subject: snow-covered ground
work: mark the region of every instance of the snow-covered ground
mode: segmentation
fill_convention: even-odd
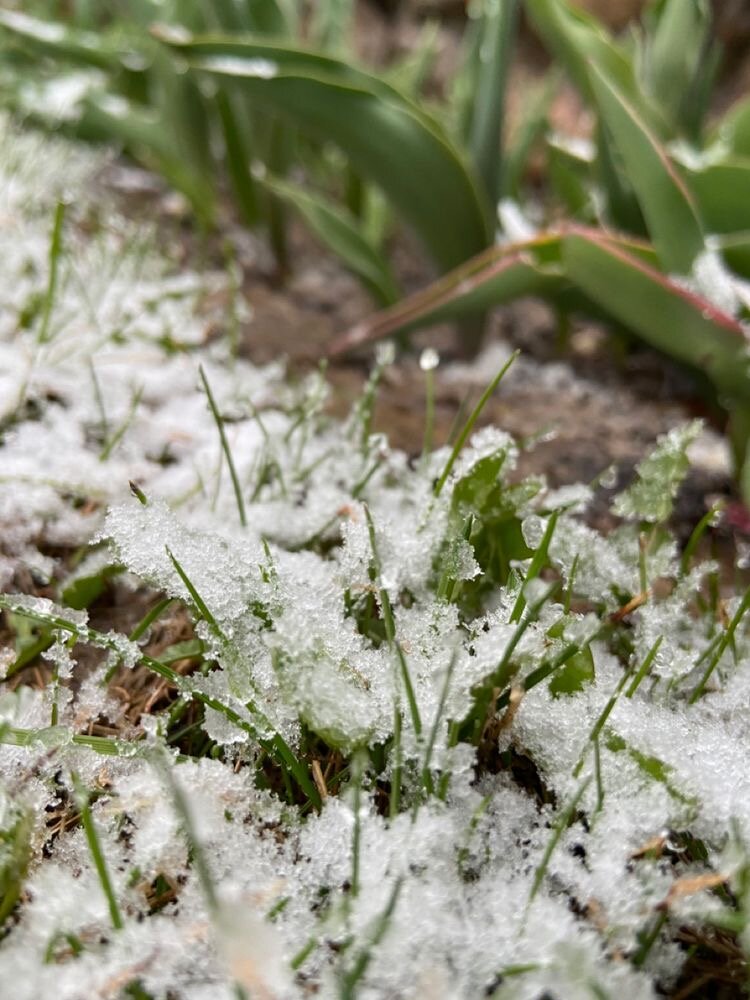
[[[232,356],[228,339],[211,335],[226,320],[211,304],[224,276],[177,271],[158,254],[150,237],[116,212],[97,183],[103,155],[20,131],[0,121],[0,590],[19,636],[25,621],[53,629],[53,681],[42,691],[23,686],[0,696],[1,892],[12,884],[13,851],[30,838],[31,862],[0,947],[0,975],[17,997],[290,998],[651,997],[677,979],[686,956],[670,931],[727,917],[729,896],[711,892],[724,876],[735,890],[737,928],[744,927],[745,844],[750,838],[750,660],[742,626],[724,643],[728,623],[745,611],[738,596],[721,604],[719,617],[695,600],[711,565],[682,572],[675,545],[656,529],[643,549],[637,519],[657,520],[684,471],[683,452],[698,428],[675,429],[638,485],[617,503],[624,525],[606,539],[579,520],[590,490],[508,486],[517,446],[494,428],[474,434],[437,497],[433,487],[450,456],[444,448],[415,465],[369,430],[366,399],[344,425],[323,418],[326,384],[317,374],[291,387],[280,364],[260,369]],[[195,629],[214,668],[181,680],[182,696],[202,699],[215,754],[186,761],[164,747],[165,714],[142,718],[143,738],[90,748],[73,739],[98,719],[120,728],[125,707],[105,681],[113,664],[135,667],[148,640],[89,631],[86,614],[14,590],[57,593],[106,566],[125,566],[119,583],[133,591],[144,584],[204,611]],[[552,593],[527,558],[512,559],[507,583],[478,590],[483,571],[474,544],[485,517],[485,546],[518,522],[529,553],[548,547],[563,586]],[[314,760],[339,756],[340,785],[315,774],[320,809],[305,808],[255,784],[256,769],[283,746],[296,754],[309,783]],[[491,676],[513,691],[491,735],[492,767],[451,723],[470,717],[481,684]],[[91,793],[91,816],[112,885],[110,901],[84,826],[74,822],[50,839],[49,814],[77,810],[76,786]],[[629,649],[613,648],[610,615],[643,589],[643,579],[655,586],[626,617]],[[104,647],[108,657],[84,676],[70,657],[74,640]],[[66,203],[56,281],[50,282],[50,231],[59,200]],[[173,887],[173,900],[153,913],[145,889],[160,880]],[[513,761],[535,767],[543,794],[514,776]],[[463,585],[481,596],[472,614],[451,599]],[[226,451],[207,400],[206,382],[223,417]],[[63,580],[59,553],[81,549]],[[385,630],[379,641],[365,627],[368,612]],[[6,671],[17,657],[11,645],[0,653]]]

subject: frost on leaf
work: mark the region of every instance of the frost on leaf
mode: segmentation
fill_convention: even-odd
[[[673,429],[659,439],[653,452],[637,466],[637,478],[629,488],[614,499],[613,510],[619,516],[660,524],[668,519],[672,511],[674,498],[689,469],[688,447],[698,436],[702,429],[702,421],[696,420]]]

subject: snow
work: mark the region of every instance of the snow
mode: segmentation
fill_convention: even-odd
[[[150,239],[117,214],[98,184],[103,156],[24,134],[0,118],[5,265],[0,288],[0,410],[5,421],[0,449],[1,601],[12,617],[49,627],[56,680],[43,694],[24,685],[0,698],[0,834],[22,849],[20,816],[32,816],[24,892],[0,944],[0,966],[21,1000],[119,995],[134,982],[151,997],[231,998],[240,983],[248,996],[402,998],[656,996],[656,985],[675,981],[684,958],[664,929],[641,968],[631,961],[678,877],[716,871],[739,880],[750,840],[749,644],[742,626],[718,663],[710,693],[689,704],[701,655],[717,632],[717,615],[697,602],[712,563],[681,574],[674,542],[654,535],[642,559],[641,523],[665,520],[701,427],[693,423],[668,434],[614,507],[626,522],[605,538],[581,520],[591,488],[509,490],[519,446],[502,429],[486,428],[468,441],[439,497],[432,487],[450,457],[445,448],[415,466],[367,428],[361,410],[343,425],[324,418],[325,384],[318,375],[290,388],[279,364],[257,369],[208,336],[207,292],[225,288],[223,274],[177,273]],[[89,642],[134,670],[143,650],[118,632],[96,633],[85,612],[61,607],[65,585],[118,564],[125,567],[124,587],[146,586],[206,611],[195,630],[206,646],[209,669],[179,681],[181,692],[213,699],[203,723],[216,755],[189,760],[164,747],[167,715],[143,717],[137,756],[118,742],[107,757],[73,741],[96,720],[118,721],[122,708],[103,684],[106,663],[83,675],[72,644]],[[319,810],[292,803],[282,787],[255,784],[282,740],[306,770],[315,758],[327,787]],[[38,300],[46,291],[50,222],[64,175],[69,204],[49,343],[39,344]],[[91,816],[125,923],[115,931],[85,833],[71,811],[73,770],[92,794]],[[514,696],[487,720],[489,746],[452,738],[502,664]],[[572,646],[591,649],[594,676],[568,693],[555,692],[533,673]],[[222,417],[247,512],[243,529],[217,427],[198,376],[202,364]],[[675,904],[676,919],[697,926],[727,909],[707,889]],[[548,575],[523,583],[553,511],[559,512],[548,552],[563,586],[553,593]],[[703,842],[705,858],[642,852],[650,841],[688,836]],[[506,581],[491,580],[481,562],[499,537],[514,546]],[[622,631],[630,646],[617,652],[601,632],[611,613],[639,595]],[[651,671],[634,693],[628,682],[660,637]],[[401,808],[388,816],[386,787],[401,770]],[[584,788],[570,825],[553,841],[562,811]],[[649,588],[661,577],[673,581],[667,592],[641,593],[644,558]],[[81,548],[79,565],[66,572],[59,548]],[[101,229],[92,235],[81,222],[96,201]],[[172,898],[155,907],[156,883],[172,886]],[[189,823],[175,806],[175,787],[186,803]],[[8,593],[45,587],[49,598]],[[583,606],[565,604],[570,582]],[[721,612],[730,620],[740,599],[732,598]],[[472,599],[448,601],[441,586]],[[390,605],[394,634],[383,626]]]

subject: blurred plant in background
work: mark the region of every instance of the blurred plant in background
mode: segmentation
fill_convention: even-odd
[[[224,192],[230,190],[237,215],[249,226],[266,228],[282,273],[287,266],[285,213],[293,209],[389,311],[362,324],[339,343],[341,349],[441,319],[479,316],[462,330],[472,349],[478,347],[482,313],[490,306],[528,293],[548,296],[565,315],[577,310],[607,318],[707,377],[715,400],[729,411],[738,469],[746,469],[750,392],[744,322],[750,305],[750,99],[739,102],[717,125],[707,116],[721,57],[707,0],[651,0],[638,25],[619,38],[566,0],[525,0],[523,10],[554,60],[549,80],[508,146],[503,148],[508,72],[520,7],[516,0],[474,0],[462,41],[461,68],[443,101],[423,95],[437,47],[429,24],[409,57],[384,69],[362,69],[352,50],[352,0],[325,0],[304,17],[301,6],[276,0],[171,3],[137,0],[112,5],[36,3],[34,17],[14,11],[0,12],[7,58],[2,82],[5,99],[29,119],[92,139],[118,141],[128,153],[158,171],[188,197],[201,224],[212,225]],[[396,220],[412,226],[439,272],[451,272],[426,291],[394,307],[401,293],[384,247]],[[559,135],[548,126],[548,105],[561,69],[572,79],[596,120],[590,140]],[[542,194],[525,187],[525,162],[542,137],[546,164]],[[750,470],[742,473],[744,494],[750,497]]]

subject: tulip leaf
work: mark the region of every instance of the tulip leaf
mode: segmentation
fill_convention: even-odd
[[[615,143],[646,221],[650,235],[663,266],[666,270],[682,274],[690,273],[694,261],[704,249],[705,242],[692,196],[656,137],[647,126],[633,106],[603,74],[591,67],[591,80],[600,114]]]
[[[657,269],[600,232],[580,229],[570,231],[564,239],[563,258],[567,277],[593,301],[609,314],[652,346],[708,375],[725,400],[750,400],[750,381],[746,356],[746,340],[743,328],[738,322],[698,295],[673,282]]]
[[[684,171],[686,182],[696,200],[707,231],[714,233],[729,233],[750,229],[750,157],[735,156],[700,169]]]
[[[206,72],[225,85],[233,84],[260,107],[298,126],[300,131],[339,146],[359,173],[379,186],[406,220],[413,225],[436,263],[444,270],[456,265],[486,246],[491,240],[490,214],[468,165],[441,127],[406,96],[384,81],[335,59],[312,52],[259,41],[215,38],[189,40],[161,33],[160,39],[177,48],[193,69]]]
[[[361,231],[354,216],[344,209],[320,195],[311,193],[307,188],[282,179],[265,176],[259,182],[272,193],[298,212],[313,232],[325,245],[339,256],[348,269],[360,278],[379,304],[387,305],[396,301],[400,296],[400,291],[387,260],[366,238]]]
[[[329,353],[340,354],[392,335],[445,321],[483,313],[489,307],[527,295],[536,294],[552,294],[561,287],[559,268],[560,245],[559,236],[552,234],[530,243],[491,248],[432,284],[428,288],[409,297],[402,302],[357,324],[332,345]]]

